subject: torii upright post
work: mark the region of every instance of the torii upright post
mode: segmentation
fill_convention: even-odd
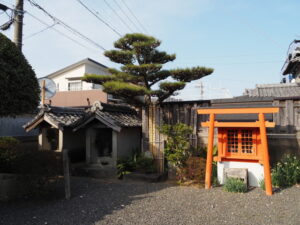
[[[266,194],[270,196],[272,195],[272,185],[270,167],[268,147],[266,130],[265,121],[265,117],[263,113],[259,113],[260,132],[261,136],[261,141],[263,152],[263,156],[264,174],[264,178],[265,184]]]
[[[211,113],[209,119],[210,117],[209,126],[209,133],[208,140],[207,157],[206,166],[205,183],[205,189],[210,189],[211,187],[212,168],[213,154],[214,133],[214,126],[215,114]]]

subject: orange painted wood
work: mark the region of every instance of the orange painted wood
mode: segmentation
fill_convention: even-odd
[[[244,128],[251,127],[260,127],[260,122],[256,121],[257,122],[219,122],[215,121],[214,123],[214,127],[246,127]],[[265,127],[275,127],[275,123],[273,122],[265,121]],[[209,122],[202,122],[201,125],[203,127],[207,127],[209,126]]]
[[[264,113],[278,113],[280,108],[231,108],[229,109],[199,109],[197,114],[209,114],[210,116],[209,121],[201,123],[202,127],[209,127],[208,143],[207,158],[205,180],[205,188],[207,189],[211,188],[212,164],[212,160],[219,161],[234,161],[258,163],[264,164],[264,176],[266,191],[266,195],[272,195],[272,188],[270,167],[267,138],[266,127],[275,127],[275,123],[271,122],[265,121]],[[244,114],[253,113],[258,114],[259,120],[254,122],[221,122],[215,121],[215,114]],[[213,158],[213,151],[214,129],[216,126],[218,129],[218,156]],[[229,130],[231,131],[230,137],[228,134]],[[231,150],[229,153],[229,147],[230,146]],[[229,141],[231,142],[229,146]]]
[[[271,178],[270,165],[269,158],[268,147],[266,131],[265,123],[265,118],[263,113],[260,113],[259,115],[260,127],[261,141],[262,145],[263,157],[264,175],[265,184],[266,194],[270,196],[272,195],[272,185]]]
[[[214,135],[214,124],[215,116],[214,114],[210,114],[209,129],[208,141],[207,156],[206,165],[205,182],[205,189],[210,189],[211,187],[212,168],[213,154]]]
[[[279,108],[275,107],[273,108],[225,108],[207,109],[198,109],[198,114],[212,114],[210,113],[217,114],[248,114],[267,113],[277,113],[279,112]]]

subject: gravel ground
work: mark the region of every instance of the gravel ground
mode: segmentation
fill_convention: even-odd
[[[26,225],[53,224],[74,225],[127,224],[190,224],[221,225],[225,224],[236,225],[264,225],[268,224],[279,225],[300,225],[300,187],[296,186],[281,191],[268,198],[261,189],[256,188],[244,194],[227,193],[219,187],[207,190],[191,187],[182,187],[173,185],[169,183],[151,183],[110,180],[103,180],[88,178],[72,178],[72,199],[67,201],[63,199],[63,186],[59,187],[51,200],[47,199],[23,200],[6,203],[0,203],[0,224],[6,225],[15,224]]]

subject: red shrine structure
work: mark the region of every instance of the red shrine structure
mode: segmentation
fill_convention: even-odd
[[[211,188],[212,165],[213,157],[214,133],[214,129],[218,128],[218,156],[213,159],[218,162],[231,161],[258,163],[262,164],[264,169],[264,178],[267,195],[272,195],[272,187],[270,167],[266,127],[275,127],[275,122],[270,122],[265,120],[265,114],[270,113],[279,113],[279,108],[273,108],[213,108],[199,109],[197,114],[209,114],[209,121],[201,123],[202,127],[208,127],[209,131],[207,153],[207,158],[205,180],[205,188],[207,189]],[[258,120],[254,122],[219,122],[214,119],[217,114],[258,114]]]

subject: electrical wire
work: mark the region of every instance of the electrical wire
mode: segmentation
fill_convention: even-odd
[[[202,64],[206,64],[219,65],[229,65],[244,64],[259,64],[274,63],[280,63],[285,62],[281,60],[279,61],[280,60],[276,61],[275,60],[273,61],[264,61],[248,62],[240,62],[226,63],[210,62],[202,62]],[[176,63],[182,64],[184,63],[185,64],[189,62],[180,61],[182,62],[178,62]]]
[[[110,8],[119,19],[131,32],[134,32],[130,27],[120,16],[117,12],[118,11],[114,11],[116,10],[105,0],[104,0],[105,4]]]
[[[26,40],[35,36],[49,29],[54,27],[57,23],[53,23],[55,24],[50,25],[45,28],[41,30],[31,34],[23,38],[23,40]]]
[[[127,14],[122,8],[119,3],[115,0],[114,1],[115,3],[120,10],[131,23],[131,25],[132,23],[134,27],[139,31],[141,31],[139,27],[133,22]]]
[[[54,30],[54,31],[68,39],[82,47],[87,49],[91,51],[97,52],[99,52],[94,49],[92,49],[82,44],[76,40],[72,38],[64,33],[53,27],[49,28],[53,30]],[[26,14],[30,15],[33,18],[38,21],[42,24],[46,26],[47,27],[52,26],[48,24],[42,20],[30,13],[31,12],[26,11]]]
[[[114,28],[108,23],[98,16],[98,13],[93,11],[86,5],[80,0],[75,0],[79,3],[87,10],[99,20],[103,23],[114,32],[119,36],[121,37],[122,35]]]
[[[122,0],[122,2],[128,10],[133,17],[134,17],[137,22],[146,33],[149,33],[147,30],[139,20],[133,12],[125,2],[126,1]]]
[[[72,27],[67,24],[61,20],[57,18],[51,14],[38,4],[34,1],[32,0],[28,0],[28,2],[42,11],[56,23],[61,25],[62,26],[66,29],[73,33],[75,35],[79,37],[89,43],[105,51],[106,49],[102,46],[89,38]]]

